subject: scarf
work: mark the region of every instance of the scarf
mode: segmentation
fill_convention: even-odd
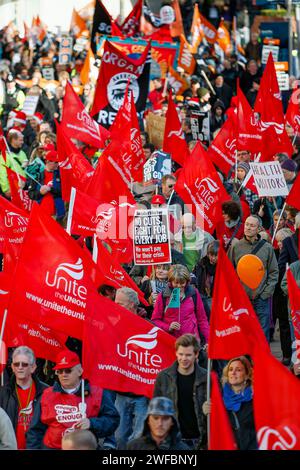
[[[249,385],[243,391],[239,393],[235,393],[227,382],[224,386],[223,389],[223,398],[225,406],[228,411],[232,411],[236,412],[239,411],[243,402],[248,402],[252,400],[253,394],[252,389]]]

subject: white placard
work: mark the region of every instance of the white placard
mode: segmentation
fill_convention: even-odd
[[[252,171],[255,182],[259,197],[266,197],[287,196],[289,192],[287,186],[280,163],[277,160],[272,162],[256,163],[250,162],[250,166]]]
[[[269,45],[263,45],[262,52],[262,64],[264,65],[266,64],[268,59],[269,53],[272,53],[274,61],[274,62],[278,62],[279,52],[279,46]]]
[[[39,95],[26,95],[22,110],[27,116],[33,116],[34,112],[35,114],[36,109],[39,99]]]

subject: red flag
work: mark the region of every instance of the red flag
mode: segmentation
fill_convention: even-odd
[[[136,291],[139,297],[140,302],[147,306],[148,304],[145,300],[143,292],[140,290],[132,279],[122,267],[115,257],[111,255],[108,250],[104,247],[101,241],[94,239],[94,253],[93,258],[103,276],[103,284],[111,285],[116,288],[124,287],[128,287]]]
[[[70,199],[70,195],[71,187],[75,187],[85,191],[88,184],[94,173],[94,168],[81,153],[76,146],[64,133],[60,125],[56,122],[57,132],[57,143],[58,157],[62,186],[62,196],[63,200],[68,202]]]
[[[254,360],[254,391],[253,396],[255,424],[256,428],[258,445],[260,450],[300,450],[300,425],[299,421],[300,409],[300,381],[295,377],[276,359],[268,352],[257,345]]]
[[[288,195],[285,202],[286,202],[286,204],[291,206],[299,210],[300,212],[300,173],[299,173],[296,178]]]
[[[119,27],[122,33],[125,37],[129,37],[134,36],[139,33],[140,27],[140,23],[142,11],[142,0],[137,0],[133,8],[122,24]]]
[[[241,284],[236,273],[223,248],[220,246],[218,258],[210,322],[210,330],[208,352],[208,356],[212,359],[228,359],[242,355],[248,354],[252,354],[255,344],[258,343],[267,350],[269,347],[262,329],[248,297]]]
[[[138,181],[143,181],[143,167],[145,162],[145,158],[142,143],[137,115],[132,92],[125,92],[124,102],[118,112],[113,124],[110,129],[111,135],[111,149],[115,148],[115,161],[118,165],[123,173],[126,174],[129,180]]]
[[[14,255],[17,256],[19,252],[19,247],[23,244],[24,236],[27,230],[28,224],[28,215],[27,213],[10,202],[4,197],[0,196],[0,214],[1,218],[0,227],[0,234],[2,235],[4,243],[9,244]]]
[[[211,404],[210,429],[209,450],[237,450],[237,447],[234,438],[232,430],[226,410],[223,401],[219,385],[217,376],[215,372],[211,372],[212,385],[211,396]]]
[[[33,200],[29,198],[28,191],[23,189],[19,186],[26,181],[26,178],[9,168],[7,166],[7,174],[10,187],[11,196],[11,200],[14,205],[27,212],[30,212],[33,204]]]
[[[109,115],[105,121],[107,125],[111,125],[115,117],[123,102],[124,93],[129,79],[131,80],[130,87],[133,94],[138,113],[145,108],[148,91],[148,79],[142,81],[146,60],[150,47],[150,42],[147,46],[139,59],[135,60],[124,54],[110,42],[106,40],[97,82],[93,106],[90,114],[93,116],[101,110],[105,113]],[[112,109],[115,112],[112,114]]]
[[[200,142],[198,142],[182,170],[176,183],[175,190],[186,204],[190,204],[193,212],[196,218],[196,224],[209,233],[213,232],[217,223],[222,216],[221,203],[228,199],[228,195],[212,163],[203,148]]]
[[[291,311],[291,315],[293,326],[296,342],[296,352],[297,360],[300,361],[300,347],[299,349],[300,341],[300,290],[292,273],[289,267],[287,271],[287,276],[288,294],[290,305]]]
[[[88,29],[86,23],[76,10],[73,7],[72,18],[71,16],[70,32],[71,30],[74,34],[77,39],[80,35],[81,35],[83,31]]]
[[[251,152],[254,160],[256,154],[262,150],[262,137],[259,122],[240,87],[238,85],[237,92],[238,103],[237,114],[237,149],[240,150],[247,150]]]
[[[237,148],[236,141],[236,135],[237,123],[235,114],[231,114],[229,118],[225,122],[215,138],[208,149],[207,154],[211,159],[216,166],[225,174],[227,174],[235,163],[235,156]]]
[[[67,82],[65,94],[63,101],[63,113],[61,123],[62,131],[70,138],[75,138],[92,146],[99,148],[103,148],[105,139],[108,131],[102,131],[102,129],[97,122],[93,120],[86,110],[83,104],[75,92],[71,84]],[[101,132],[105,132],[104,137]]]
[[[285,121],[291,125],[293,127],[294,131],[298,133],[300,124],[300,116],[299,101],[299,97],[300,89],[298,88],[293,91],[293,92],[290,98],[288,106],[285,117]]]
[[[22,314],[26,319],[34,321],[58,331],[66,332],[73,337],[81,339],[83,324],[88,312],[88,299],[89,289],[93,289],[91,275],[97,272],[97,268],[75,241],[69,236],[57,222],[43,213],[38,204],[34,204],[31,213],[29,223],[12,284],[9,311],[12,315],[18,314],[22,304]]]
[[[153,394],[154,383],[158,373],[171,365],[175,358],[174,338],[144,319],[103,297],[99,296],[93,300],[94,309],[91,316],[85,323],[85,327],[83,343],[83,363],[84,373],[91,383],[96,384],[102,387],[122,392],[130,392],[151,398]]]
[[[263,152],[261,161],[271,160],[276,153],[281,152],[286,152],[291,156],[293,152],[293,147],[285,129],[285,124],[282,103],[272,54],[269,54],[268,60],[260,85],[255,104],[255,111],[260,113],[260,124],[263,141]]]
[[[168,108],[166,116],[166,123],[164,135],[163,147],[163,151],[171,154],[171,158],[179,164],[183,166],[189,155],[189,151],[187,143],[186,143],[181,125],[177,112],[175,105],[172,99],[172,95],[170,92],[168,103]]]

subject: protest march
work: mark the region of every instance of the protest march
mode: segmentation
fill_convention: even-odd
[[[110,2],[95,0],[73,11],[68,29],[54,31],[38,11],[28,22],[27,17],[6,22],[0,31],[0,450],[80,450],[161,451],[274,450],[300,450],[300,113],[299,100],[300,58],[290,53],[300,11],[299,4],[280,14],[263,0],[252,2],[173,0],[162,2],[135,0],[116,17],[110,10]]]

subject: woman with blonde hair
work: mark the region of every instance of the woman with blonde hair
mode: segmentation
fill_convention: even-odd
[[[223,399],[225,407],[227,411],[236,442],[239,450],[253,450],[257,449],[257,445],[253,411],[253,394],[252,383],[253,369],[249,360],[245,356],[242,356],[231,359],[224,368],[221,381],[223,386]]]
[[[168,284],[164,291],[158,295],[151,319],[158,327],[177,337],[187,333],[195,335],[198,340],[202,337],[205,344],[207,343],[208,339],[209,325],[202,301],[198,290],[190,285],[190,274],[187,268],[182,265],[173,265],[170,269],[168,275]],[[170,301],[173,297],[174,288],[180,288],[180,294],[179,305],[172,305],[168,308]]]

